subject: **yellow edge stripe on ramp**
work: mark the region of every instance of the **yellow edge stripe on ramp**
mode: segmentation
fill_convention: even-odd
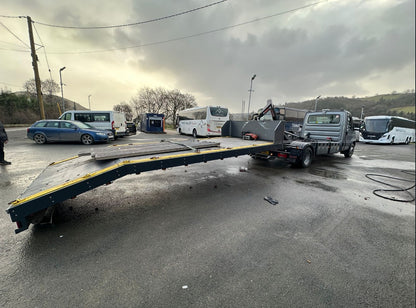
[[[274,144],[270,142],[271,143],[253,144],[248,146],[230,147],[231,148],[214,149],[201,152],[191,152],[159,157],[156,156],[149,158],[134,160],[126,160],[109,167],[105,168],[93,173],[89,173],[83,176],[63,184],[59,185],[53,187],[22,199],[17,199],[11,202],[10,203],[11,207],[17,206],[21,204],[38,198],[48,194],[81,182],[91,178],[126,165],[132,164],[143,163],[158,160],[166,160],[175,158],[186,157],[201,155],[218,152],[225,152],[233,150],[244,149],[269,145]],[[55,163],[50,164],[56,164],[73,159],[78,157],[74,157]]]

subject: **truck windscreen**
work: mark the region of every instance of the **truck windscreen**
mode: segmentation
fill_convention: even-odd
[[[338,114],[316,114],[314,115],[310,115],[308,118],[307,123],[310,124],[339,124],[340,122],[340,115]]]

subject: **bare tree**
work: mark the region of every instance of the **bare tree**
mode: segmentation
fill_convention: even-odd
[[[27,93],[27,94],[32,95],[36,95],[37,92],[36,89],[35,79],[33,78],[26,81],[23,86]]]
[[[131,121],[133,117],[133,111],[130,105],[124,102],[123,102],[119,104],[118,104],[113,107],[113,110],[116,111],[125,113],[126,119],[129,121]]]
[[[42,90],[44,92],[51,96],[56,93],[60,91],[60,87],[58,83],[57,83],[52,79],[48,79],[46,80],[41,82]]]
[[[59,92],[60,88],[58,83],[57,83],[52,79],[48,79],[44,81],[41,81],[41,88],[43,93],[45,93],[51,97],[55,93]],[[35,79],[33,78],[26,81],[23,86],[28,94],[32,95],[36,95],[37,91],[36,90],[36,86]]]
[[[166,119],[171,119],[172,123],[176,123],[176,119],[177,113],[181,110],[182,110],[196,106],[195,99],[191,94],[183,94],[178,90],[172,90],[174,91],[169,91],[167,95],[168,95],[165,113]]]
[[[147,87],[145,87],[140,90],[136,96],[132,98],[130,103],[133,109],[135,117],[137,117],[143,113],[162,113],[165,115],[165,119],[175,124],[176,119],[176,115],[178,111],[196,106],[195,99],[192,95],[182,93],[178,90],[168,90],[161,88],[152,89]]]

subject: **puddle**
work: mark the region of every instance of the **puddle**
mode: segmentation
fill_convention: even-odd
[[[340,171],[331,170],[319,168],[310,168],[309,171],[309,173],[315,175],[327,178],[334,179],[347,179],[347,176],[343,173]]]
[[[332,186],[326,185],[318,181],[309,181],[301,179],[297,179],[296,182],[304,185],[313,187],[322,189],[323,190],[333,192],[335,192],[339,189],[337,188]]]

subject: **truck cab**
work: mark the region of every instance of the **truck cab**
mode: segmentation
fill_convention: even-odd
[[[314,154],[318,155],[336,153],[340,152],[341,153],[348,157],[352,155],[355,146],[356,136],[354,129],[352,116],[348,111],[340,110],[323,110],[318,112],[308,112],[305,116],[302,127],[301,136],[306,140],[313,140],[314,148]]]

